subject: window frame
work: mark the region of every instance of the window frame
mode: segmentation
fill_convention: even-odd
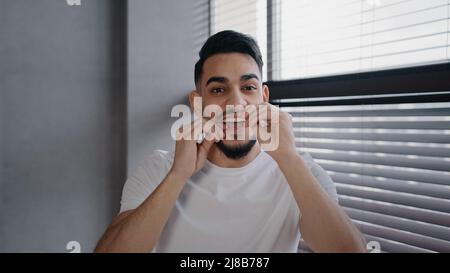
[[[437,102],[450,102],[450,59],[445,62],[390,69],[326,76],[288,80],[272,80],[275,78],[273,72],[279,73],[279,65],[273,61],[280,59],[272,54],[274,47],[279,47],[281,41],[274,35],[279,35],[279,27],[276,9],[280,0],[267,0],[267,57],[268,79],[264,84],[268,85],[270,90],[270,103],[282,107],[317,106],[358,105]],[[389,244],[389,241],[398,242],[409,247],[402,249],[403,246],[397,246],[403,251],[421,247],[383,237],[375,237],[370,233],[363,232],[367,238],[372,238],[385,240],[384,244]],[[299,250],[304,251],[306,246],[300,241]],[[399,217],[391,214],[382,214],[388,216]],[[372,213],[380,213],[372,210],[367,210]],[[399,229],[399,230],[408,232],[408,230]],[[423,233],[414,233],[421,235]],[[393,228],[388,226],[382,227]]]
[[[450,91],[450,63],[444,63],[431,65],[378,71],[312,78],[294,80],[278,81],[267,81],[265,84],[269,85],[271,101],[279,105],[286,106],[319,105],[351,104],[372,103],[379,103],[424,102],[425,99],[430,102],[445,101],[450,101],[450,95],[446,94],[437,94],[426,96],[414,96],[388,97],[381,99],[345,99],[346,96],[380,95],[393,94],[424,93]],[[304,102],[289,102],[281,103],[276,101],[282,99],[305,98],[320,98],[323,97],[342,97],[338,100],[328,101]]]
[[[369,103],[379,103],[424,102],[424,98],[428,102],[443,101],[450,101],[449,95],[439,95],[400,97],[394,97],[379,99],[345,99],[346,96],[354,96],[419,93],[450,91],[450,70],[450,61],[441,63],[364,72],[288,80],[272,80],[276,78],[273,71],[279,71],[279,64],[275,61],[280,59],[272,53],[280,51],[275,49],[280,47],[280,41],[279,37],[280,27],[277,9],[280,9],[280,0],[267,0],[267,80],[264,84],[268,85],[270,91],[270,102],[282,106],[321,105],[335,105]],[[343,97],[339,100],[316,102],[278,102],[283,99],[306,98],[320,98],[322,97]],[[212,14],[213,0],[208,0],[209,9],[208,20],[209,18],[208,31],[210,36],[213,22]]]

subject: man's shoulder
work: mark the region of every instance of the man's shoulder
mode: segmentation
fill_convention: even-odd
[[[155,150],[149,154],[150,159],[153,160],[166,161],[170,163],[172,162],[174,157],[174,154],[175,153],[160,149],[156,149],[158,150]]]
[[[315,177],[318,178],[326,176],[327,177],[328,176],[326,172],[314,159],[308,152],[300,151],[299,150],[299,155],[300,155],[307,166]]]
[[[142,167],[148,171],[151,172],[164,172],[169,169],[172,164],[173,160],[173,152],[171,152],[164,150],[158,149],[151,152],[144,158],[143,163],[140,164],[140,167]]]
[[[154,150],[145,156],[137,167],[129,174],[124,186],[122,194],[121,207],[120,212],[126,211],[138,207],[155,189],[159,185],[171,166],[171,153],[163,150]]]
[[[312,174],[317,180],[333,199],[338,200],[338,196],[337,193],[336,188],[333,181],[330,176],[325,169],[320,166],[313,158],[310,154],[306,152],[300,151],[299,153],[303,160],[310,170]]]
[[[314,161],[314,160],[312,156],[307,152],[303,151],[299,151],[298,153],[306,164],[310,169],[316,165],[318,164]]]

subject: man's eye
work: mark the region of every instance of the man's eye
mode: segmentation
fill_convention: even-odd
[[[256,90],[256,87],[252,86],[245,86],[243,89],[246,91],[251,91]]]
[[[212,93],[216,94],[221,93],[225,92],[224,91],[224,89],[222,88],[214,88],[216,89],[212,89],[211,92]]]

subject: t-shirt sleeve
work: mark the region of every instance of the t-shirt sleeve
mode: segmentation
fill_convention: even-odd
[[[302,158],[303,158],[310,170],[313,175],[316,179],[321,185],[323,189],[327,192],[330,197],[337,202],[338,202],[338,196],[335,185],[334,184],[331,178],[321,166],[314,161],[310,154],[305,152],[301,152],[300,154]]]
[[[122,192],[120,213],[137,208],[156,188],[165,177],[171,165],[167,152],[157,150],[152,153],[134,172],[129,175],[126,181]]]

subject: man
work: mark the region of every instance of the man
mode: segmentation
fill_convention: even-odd
[[[301,237],[314,252],[365,252],[364,241],[360,233],[337,203],[337,194],[332,181],[322,168],[317,165],[307,153],[297,153],[290,114],[279,111],[277,120],[269,120],[266,125],[272,128],[276,124],[279,141],[276,148],[266,152],[261,150],[261,137],[241,139],[205,139],[200,145],[195,139],[184,137],[176,141],[175,153],[157,151],[126,181],[123,191],[120,213],[113,221],[98,244],[96,251],[103,252],[296,252]],[[201,98],[203,106],[219,105],[224,112],[227,105],[237,106],[266,105],[270,111],[278,111],[268,103],[270,90],[262,82],[262,57],[256,42],[249,36],[232,31],[223,31],[212,36],[206,41],[199,54],[200,58],[195,67],[195,79],[196,89],[190,93],[189,98],[192,106],[195,98]],[[191,131],[178,130],[178,136],[192,136]],[[217,136],[217,130],[206,134]]]

